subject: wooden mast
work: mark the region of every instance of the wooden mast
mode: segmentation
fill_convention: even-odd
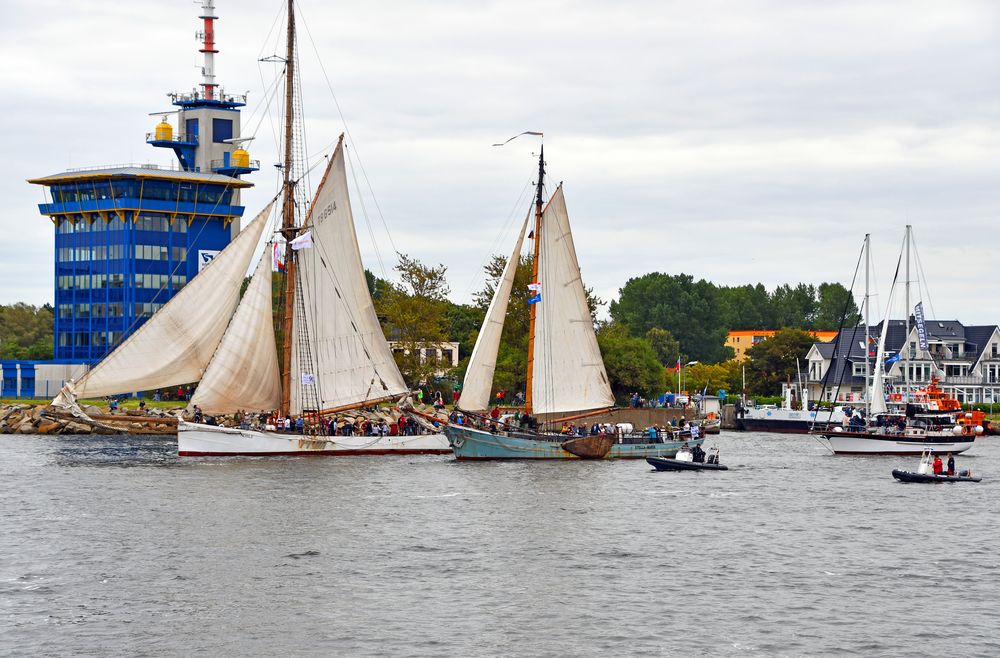
[[[295,71],[295,29],[293,0],[288,0],[286,46],[286,58],[284,147],[283,171],[284,175],[283,188],[283,211],[282,233],[286,241],[285,250],[284,311],[282,322],[281,397],[280,414],[287,417],[290,407],[291,384],[292,322],[295,298],[295,269],[294,252],[289,244],[296,234],[293,168],[293,126]]]
[[[544,144],[540,150],[537,189],[535,203],[536,208],[535,219],[532,271],[532,283],[538,283],[541,219],[542,221],[544,170]],[[529,334],[525,406],[525,414],[533,414],[533,401],[532,397],[534,366],[534,349],[537,302],[529,305]],[[547,291],[536,291],[536,294],[541,294]]]

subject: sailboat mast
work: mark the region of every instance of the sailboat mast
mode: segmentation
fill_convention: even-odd
[[[535,220],[532,269],[532,282],[537,284],[539,271],[540,236],[543,202],[544,166],[544,144],[540,148],[538,177],[535,204]],[[537,303],[529,305],[529,337],[526,385],[525,412],[530,415],[533,410],[533,401],[532,397],[534,366],[534,350]],[[543,294],[548,294],[548,291],[539,291]]]
[[[872,397],[870,375],[871,377],[870,358],[870,315],[869,311],[870,303],[870,234],[865,234],[865,286],[864,309],[865,337],[864,349],[865,367],[865,414],[867,419],[869,416]]]
[[[906,225],[906,234],[905,238],[906,246],[905,295],[905,337],[902,349],[905,356],[902,366],[904,370],[904,399],[909,402],[910,387],[909,364],[910,356],[909,343],[910,325],[909,321],[910,315],[910,267],[911,225]]]
[[[286,59],[284,147],[283,172],[283,213],[282,232],[286,240],[285,250],[284,313],[282,320],[281,395],[280,415],[287,416],[290,408],[291,376],[292,321],[295,297],[295,268],[294,253],[290,244],[296,231],[293,168],[293,129],[295,65],[294,49],[295,43],[295,24],[293,0],[288,0],[287,7]]]

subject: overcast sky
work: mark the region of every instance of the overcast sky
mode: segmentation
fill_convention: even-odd
[[[353,204],[365,262],[375,273],[392,272],[395,248],[427,262],[447,264],[454,300],[465,302],[482,283],[481,266],[489,255],[510,250],[514,227],[528,209],[525,186],[534,180],[538,138],[522,138],[501,149],[489,146],[523,130],[543,130],[552,182],[563,181],[584,280],[608,301],[629,278],[649,272],[686,273],[721,284],[839,281],[849,286],[864,234],[871,232],[879,288],[885,298],[906,224],[912,223],[935,315],[971,323],[1000,323],[1000,89],[1000,4],[987,1],[579,1],[345,1],[301,0],[302,39],[300,48],[309,151],[320,152],[344,127],[319,64],[325,68],[366,171],[389,233],[370,200]],[[157,121],[147,113],[171,109],[166,92],[190,90],[199,80],[197,4],[185,0],[0,2],[0,93],[4,99],[0,167],[0,303],[53,301],[53,230],[37,209],[43,191],[24,180],[77,167],[129,162],[170,163],[173,154],[143,143]],[[243,197],[250,218],[275,190],[276,149],[272,127],[259,106],[277,70],[257,59],[275,52],[273,29],[281,0],[217,0],[217,78],[231,92],[250,91],[243,136],[256,133],[251,152],[265,167],[249,178],[258,187]],[[379,244],[379,260],[366,221]]]

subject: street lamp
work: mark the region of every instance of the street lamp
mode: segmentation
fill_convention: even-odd
[[[693,360],[686,363],[682,369],[681,378],[681,384],[680,388],[684,390],[684,383],[686,383],[686,372],[683,370],[687,367],[700,363],[696,360]],[[682,392],[680,389],[678,392],[679,396]]]

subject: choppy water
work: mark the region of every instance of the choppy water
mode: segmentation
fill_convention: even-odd
[[[0,437],[0,654],[116,656],[323,655],[356,656],[785,655],[999,655],[1000,642],[1000,537],[996,513],[1000,487],[1000,439],[986,439],[958,463],[986,477],[980,485],[906,485],[893,482],[889,471],[916,459],[831,457],[810,437],[728,433],[715,438],[732,470],[726,473],[653,473],[644,462],[550,463],[455,463],[450,457],[222,459],[177,459],[172,442],[155,439]]]

